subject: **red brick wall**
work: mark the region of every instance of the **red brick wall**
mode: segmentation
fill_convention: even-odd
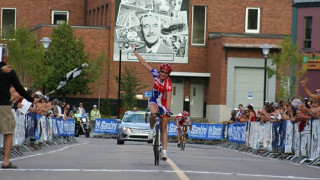
[[[1,0],[0,8],[6,7],[7,8],[16,8],[17,26],[25,26],[30,28],[42,23],[47,24],[51,24],[51,14],[52,10],[69,10],[70,24],[75,25],[84,25],[84,0],[43,0],[39,1],[31,0]]]

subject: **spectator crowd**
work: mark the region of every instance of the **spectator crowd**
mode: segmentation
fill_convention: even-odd
[[[253,121],[266,122],[271,122],[271,123],[280,121],[285,120],[289,120],[293,122],[301,122],[299,126],[299,131],[302,131],[307,121],[315,119],[319,119],[320,115],[320,88],[316,89],[314,94],[307,87],[305,81],[301,81],[301,86],[309,97],[302,99],[290,99],[290,98],[286,101],[282,100],[278,102],[265,102],[262,110],[255,111],[253,105],[249,104],[245,107],[241,104],[238,105],[238,107],[233,108],[231,112],[231,117],[229,121],[224,121],[223,124],[239,123],[243,123],[248,121],[255,122]]]

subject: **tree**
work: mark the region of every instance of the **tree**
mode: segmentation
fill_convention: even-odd
[[[276,99],[279,100],[285,100],[289,98],[290,96],[290,92],[296,92],[298,86],[293,82],[290,82],[291,75],[292,77],[293,75],[296,79],[300,77],[305,73],[306,69],[301,66],[303,62],[303,55],[299,55],[298,53],[298,49],[297,45],[292,42],[292,38],[288,36],[281,42],[280,43],[281,52],[271,54],[272,62],[273,65],[276,65],[276,68],[267,67],[268,74],[268,78],[270,78],[275,75],[276,75],[277,80],[281,81],[280,82],[280,86],[278,92],[277,90]]]
[[[44,65],[45,60],[44,59],[44,48],[40,45],[37,37],[35,33],[30,32],[26,27],[18,27],[16,31],[9,36],[4,38],[10,40],[6,41],[9,51],[9,61],[18,75],[20,80],[23,85],[30,87],[32,82],[33,82],[32,86],[38,88],[42,87],[42,85],[46,80],[46,72],[50,72],[50,68]]]
[[[104,66],[100,64],[95,64],[96,61],[89,61],[89,55],[84,52],[84,44],[81,38],[78,39],[74,36],[72,27],[68,24],[65,23],[58,26],[58,28],[54,28],[51,35],[52,41],[48,50],[46,54],[46,65],[51,67],[55,71],[48,72],[47,87],[50,91],[56,88],[60,81],[63,76],[67,73],[75,68],[80,67],[84,63],[88,63],[90,68],[83,68],[80,77],[75,78],[56,92],[55,93],[56,95],[65,97],[66,95],[87,94],[90,92],[89,83],[93,83],[98,74],[94,73],[96,66]]]
[[[127,66],[123,67],[125,68],[124,72],[121,76],[121,98],[123,102],[123,106],[128,109],[132,109],[135,105],[136,107],[136,97],[135,99],[136,94],[141,94],[141,90],[148,87],[149,86],[144,84],[135,76],[137,76],[137,72],[135,70],[132,66]],[[118,76],[115,76],[117,83],[119,83],[119,81]]]

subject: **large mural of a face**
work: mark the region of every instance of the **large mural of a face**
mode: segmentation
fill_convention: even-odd
[[[114,37],[114,61],[119,61],[119,49],[116,40],[120,38],[125,38],[125,45],[121,52],[122,52],[121,61],[137,61],[130,44],[136,44],[139,52],[147,61],[152,62],[188,63],[188,14],[189,0],[120,0],[122,1],[117,1],[116,22]]]

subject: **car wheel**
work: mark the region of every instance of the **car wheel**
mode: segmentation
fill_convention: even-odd
[[[120,144],[124,144],[124,141],[119,139],[118,137],[117,142],[118,146]]]

